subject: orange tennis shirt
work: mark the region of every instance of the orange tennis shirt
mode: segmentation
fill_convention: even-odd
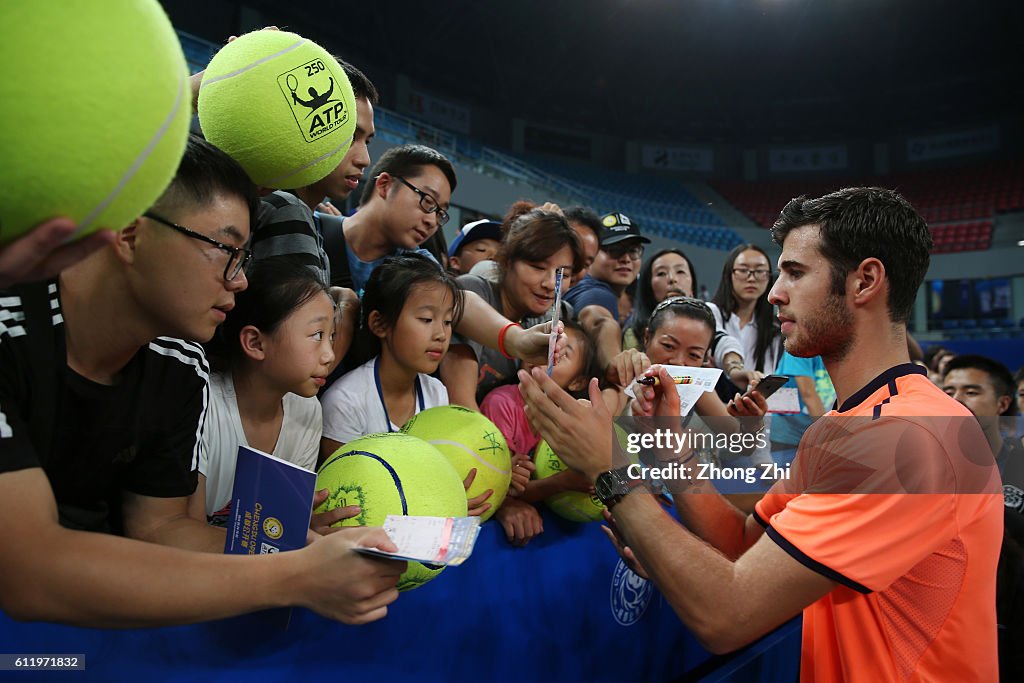
[[[804,436],[793,465],[795,485],[773,489],[756,505],[755,516],[772,539],[795,559],[839,584],[833,591],[803,610],[801,681],[998,681],[995,599],[995,576],[1002,535],[1002,506],[995,463],[973,414],[929,382],[923,368],[908,363],[886,371],[817,423]]]

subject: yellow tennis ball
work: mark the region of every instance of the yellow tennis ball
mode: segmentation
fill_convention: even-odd
[[[172,181],[185,148],[191,112],[187,67],[179,42],[165,13],[156,0],[54,0],[43,2],[0,2],[0,22],[8,29],[0,45],[0,60],[6,72],[0,84],[0,225],[0,245],[8,243],[45,220],[59,216],[69,217],[79,225],[74,238],[102,228],[122,229],[153,204]]]
[[[205,137],[237,160],[245,169],[254,183],[262,187],[292,189],[307,186],[323,178],[338,166],[351,145],[356,123],[355,97],[348,78],[336,60],[321,46],[294,33],[279,31],[261,30],[244,35],[229,43],[216,54],[205,71],[200,88],[198,104],[200,123]]]
[[[492,493],[486,500],[492,505],[481,517],[481,522],[486,521],[496,512],[506,497],[511,481],[511,457],[506,441],[498,428],[484,415],[460,406],[450,405],[431,408],[417,414],[403,427],[403,431],[426,441],[438,449],[449,461],[463,480],[467,477],[471,469],[476,468],[477,472],[472,484],[466,493],[467,498],[475,498],[491,488]]]
[[[597,496],[578,491],[566,491],[549,497],[545,501],[546,505],[554,512],[565,519],[576,522],[585,522],[598,521],[602,519],[602,513],[606,508]],[[567,471],[568,467],[552,450],[546,441],[541,441],[535,450],[534,455],[535,470],[533,478],[538,479],[544,479],[560,472]]]
[[[314,511],[318,513],[349,505],[357,505],[362,509],[358,516],[338,522],[335,526],[382,526],[387,515],[462,517],[467,514],[465,490],[457,474],[442,454],[422,440],[402,433],[383,433],[365,436],[346,444],[327,459],[318,471],[316,490],[327,488],[330,493],[326,501]],[[424,584],[439,574],[443,566],[410,562],[398,585],[398,591],[410,590]]]
[[[603,517],[602,513],[606,508],[598,496],[578,491],[566,491],[549,497],[544,502],[555,513],[568,520],[578,522],[600,521]],[[534,479],[543,479],[568,469],[567,465],[556,455],[546,441],[541,441],[535,449],[533,458],[535,465]],[[639,462],[637,456],[629,453],[626,449],[628,438],[626,431],[618,424],[613,424],[613,429],[621,450],[634,463]]]

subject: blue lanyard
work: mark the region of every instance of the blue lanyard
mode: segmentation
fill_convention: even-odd
[[[387,429],[389,433],[394,431],[384,399],[379,372],[379,365],[380,357],[378,356],[374,361],[374,378],[377,392],[385,418]],[[418,405],[418,412],[422,412],[425,408],[424,398],[418,374],[415,378],[414,384]]]

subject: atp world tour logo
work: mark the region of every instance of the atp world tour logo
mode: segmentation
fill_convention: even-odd
[[[287,100],[296,122],[306,141],[311,142],[339,128],[348,121],[350,114],[339,91],[338,79],[346,77],[342,74],[335,77],[322,59],[315,59],[307,63],[279,75],[277,79],[282,92]]]
[[[630,626],[636,623],[642,617],[649,605],[653,594],[653,584],[649,581],[640,577],[629,569],[620,558],[613,573],[610,594],[610,604],[613,617],[617,623],[623,626]]]

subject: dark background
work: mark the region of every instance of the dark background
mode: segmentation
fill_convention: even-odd
[[[1022,110],[1024,3],[1018,1],[920,0],[553,0],[414,2],[403,0],[354,3],[302,0],[161,0],[176,27],[217,43],[232,34],[270,22],[309,37],[363,69],[382,89],[386,107],[398,73],[438,95],[528,121],[570,126],[621,137],[737,144],[792,142],[911,133],[953,125],[968,125],[1019,116]]]

